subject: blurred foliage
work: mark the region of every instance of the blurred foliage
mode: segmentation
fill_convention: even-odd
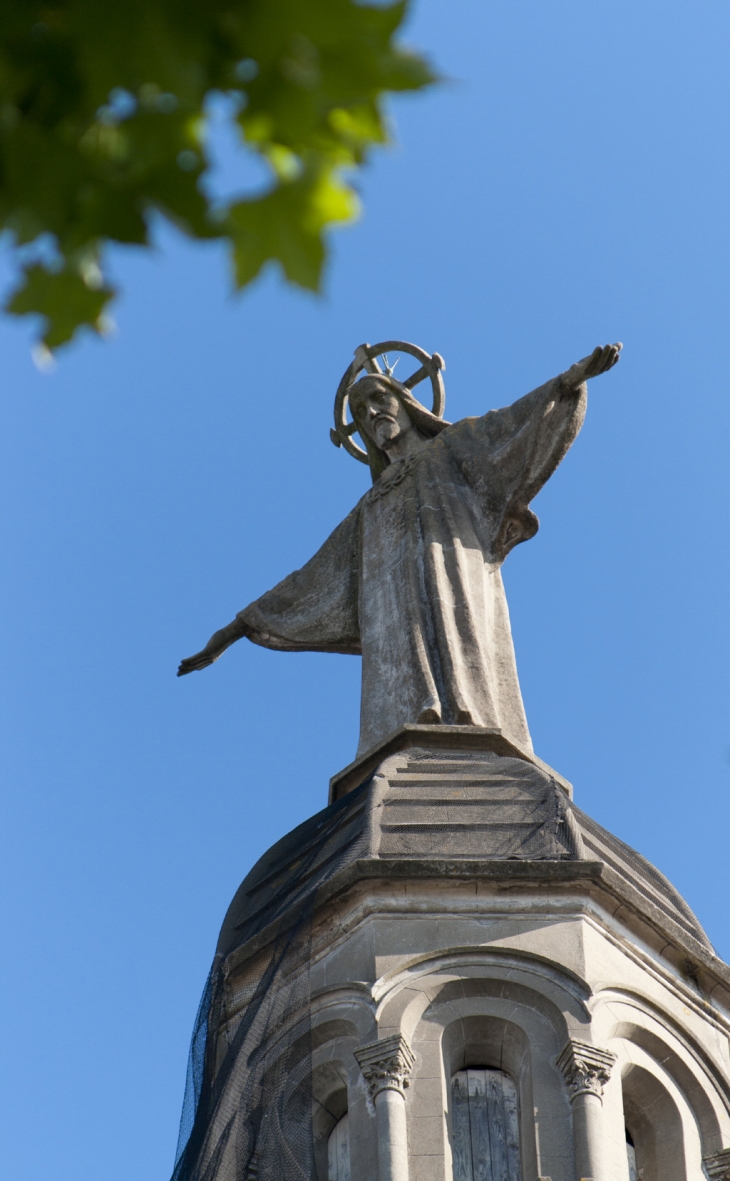
[[[370,7],[347,0],[108,0],[4,0],[0,8],[0,226],[9,234],[23,277],[5,307],[14,314],[40,313],[45,319],[44,345],[52,350],[70,339],[83,324],[103,332],[105,307],[116,292],[104,275],[104,247],[109,242],[150,245],[150,214],[160,212],[193,238],[229,240],[237,286],[248,284],[271,259],[279,263],[290,282],[318,290],[326,253],[325,232],[332,223],[348,221],[357,213],[357,199],[346,178],[364,162],[371,147],[388,140],[381,102],[387,93],[418,89],[434,79],[425,61],[394,41],[406,14],[406,2]],[[220,207],[209,197],[200,181],[208,165],[206,146],[210,96],[225,93],[244,142],[266,162],[271,181],[265,192]]]

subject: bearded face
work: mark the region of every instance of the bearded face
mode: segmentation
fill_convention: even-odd
[[[450,424],[427,409],[415,398],[407,384],[403,384],[389,374],[371,373],[362,378],[347,388],[347,397],[354,422],[350,427],[345,427],[345,439],[357,430],[365,447],[373,481],[377,481],[388,465],[415,452]],[[349,440],[343,444],[350,453],[364,459],[364,453],[358,448],[352,452]],[[330,433],[332,438],[340,446],[339,432],[335,431]]]
[[[414,429],[412,420],[395,390],[395,383],[374,375],[364,378],[356,384],[350,395],[350,406],[358,426],[376,446],[387,453],[392,447],[410,431]]]

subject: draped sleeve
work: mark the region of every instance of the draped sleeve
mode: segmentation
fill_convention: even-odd
[[[567,391],[558,376],[507,407],[491,411],[479,418],[464,419],[445,431],[441,436],[470,484],[477,493],[490,523],[490,532],[493,538],[493,559],[501,561],[515,545],[534,536],[539,527],[538,517],[527,507],[561,462],[578,433],[585,415],[587,396],[586,384]]]
[[[245,623],[247,637],[255,643],[268,648],[287,651],[319,651],[359,655],[361,651],[358,604],[360,531],[360,503],[333,532],[314,556],[301,569],[294,572],[240,612],[237,617]]]

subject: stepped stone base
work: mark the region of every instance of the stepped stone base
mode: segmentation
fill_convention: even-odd
[[[501,756],[491,752],[462,752],[455,748],[437,752],[418,746],[384,760],[373,777],[373,807],[377,809],[378,842],[377,855],[382,858],[441,857],[451,859],[539,860],[574,859],[582,854],[581,838],[563,789],[545,771],[519,758]]]
[[[406,724],[395,731],[381,743],[366,752],[330,780],[329,803],[334,802],[361,784],[380,767],[390,755],[416,747],[424,748],[434,756],[441,750],[456,751],[462,756],[483,751],[510,758],[517,758],[544,771],[561,786],[572,800],[573,789],[570,783],[536,756],[534,752],[523,749],[496,729],[468,726]]]

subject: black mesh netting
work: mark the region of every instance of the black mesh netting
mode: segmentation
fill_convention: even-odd
[[[310,962],[311,922],[318,891],[345,863],[355,859],[365,835],[364,810],[368,784],[364,785],[304,823],[270,849],[245,879],[227,914],[213,966],[199,1006],[192,1039],[173,1181],[308,1181],[314,1176],[310,1067]]]
[[[415,748],[381,764],[372,778],[294,830],[270,849],[245,879],[229,909],[194,1026],[174,1181],[312,1181],[316,1174],[314,1157],[310,985],[313,921],[317,904],[349,880],[344,870],[359,860],[352,881],[373,859],[384,876],[467,876],[480,873],[485,862],[600,861],[701,941],[707,938],[673,887],[648,862],[575,809],[553,777],[525,760],[485,752]]]
[[[548,859],[579,857],[580,838],[563,792],[544,772],[520,760],[488,754],[434,754],[416,749],[409,752],[407,765],[371,779],[284,837],[260,860],[242,884],[226,916],[213,966],[200,1004],[192,1040],[174,1181],[311,1181],[315,1174],[311,1075],[310,958],[313,914],[324,885],[339,871],[360,857],[375,857],[388,873],[403,859],[443,858],[447,866],[470,857]],[[478,777],[467,804],[486,803],[490,816],[488,824],[460,824],[454,820],[450,778],[464,774]]]

